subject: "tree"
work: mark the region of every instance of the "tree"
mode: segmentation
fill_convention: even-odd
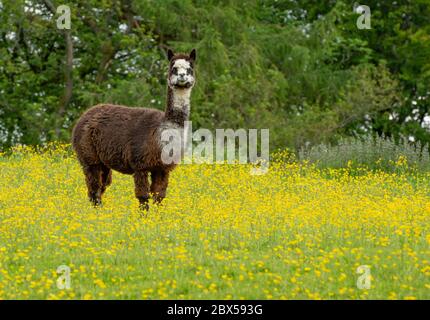
[[[56,30],[54,8],[60,3],[53,0],[34,2],[19,0],[15,2],[0,2],[0,145],[5,147],[18,143],[34,144],[57,139],[68,141],[72,125],[81,112],[93,104],[104,102],[164,109],[166,77],[165,50],[170,47],[177,51],[188,51],[196,46],[198,52],[197,83],[192,99],[194,128],[270,128],[271,148],[294,147],[326,141],[333,142],[343,135],[359,135],[371,132],[397,137],[410,136],[424,144],[430,141],[429,133],[423,125],[429,117],[430,31],[428,22],[430,17],[428,1],[378,1],[371,5],[371,30],[360,30],[355,26],[358,15],[349,1],[319,1],[231,0],[227,1],[173,0],[158,1],[142,0],[78,0],[71,3],[72,25],[70,32]]]

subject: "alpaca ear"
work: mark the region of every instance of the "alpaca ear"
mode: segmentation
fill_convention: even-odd
[[[168,60],[170,61],[174,55],[174,52],[170,49],[168,49],[167,56]]]
[[[197,60],[196,59],[196,50],[194,49],[193,48],[189,55],[190,59],[193,61]]]

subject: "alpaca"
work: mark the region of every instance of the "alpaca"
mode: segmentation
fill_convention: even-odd
[[[190,54],[175,54],[169,49],[167,54],[169,65],[167,84],[167,100],[165,112],[159,110],[146,108],[132,108],[124,106],[105,104],[101,104],[94,106],[85,112],[76,123],[72,135],[72,144],[85,175],[89,200],[96,206],[101,205],[101,197],[112,180],[112,169],[124,174],[133,174],[135,186],[135,195],[139,201],[141,209],[149,210],[148,203],[151,195],[155,203],[161,203],[165,196],[170,172],[177,165],[173,163],[165,164],[161,158],[163,143],[160,138],[163,130],[171,128],[184,130],[184,122],[188,120],[190,111],[190,99],[191,91],[195,83],[194,66],[196,58],[196,52],[194,48]],[[151,185],[148,180],[150,172],[151,178]]]

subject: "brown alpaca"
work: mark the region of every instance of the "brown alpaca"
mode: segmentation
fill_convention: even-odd
[[[188,121],[190,108],[190,94],[195,82],[194,73],[194,65],[196,54],[194,48],[189,55],[183,54],[175,54],[168,49],[169,69],[168,75],[167,104],[165,112],[153,109],[143,108],[133,108],[122,106],[106,104],[100,104],[91,108],[82,115],[73,129],[72,144],[85,175],[89,199],[95,205],[101,204],[101,198],[107,187],[111,184],[112,176],[111,170],[133,175],[135,184],[135,194],[139,201],[142,208],[147,210],[150,193],[156,203],[160,203],[165,196],[168,184],[169,172],[174,169],[175,163],[166,164],[162,160],[161,153],[163,145],[161,138],[162,131],[169,128],[184,129],[184,121]],[[151,173],[151,185],[147,180]]]

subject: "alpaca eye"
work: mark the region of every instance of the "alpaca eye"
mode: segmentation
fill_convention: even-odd
[[[190,75],[192,74],[192,69],[191,68],[187,68],[187,74]]]
[[[172,73],[175,75],[177,75],[178,71],[177,67],[175,67],[172,69]]]

